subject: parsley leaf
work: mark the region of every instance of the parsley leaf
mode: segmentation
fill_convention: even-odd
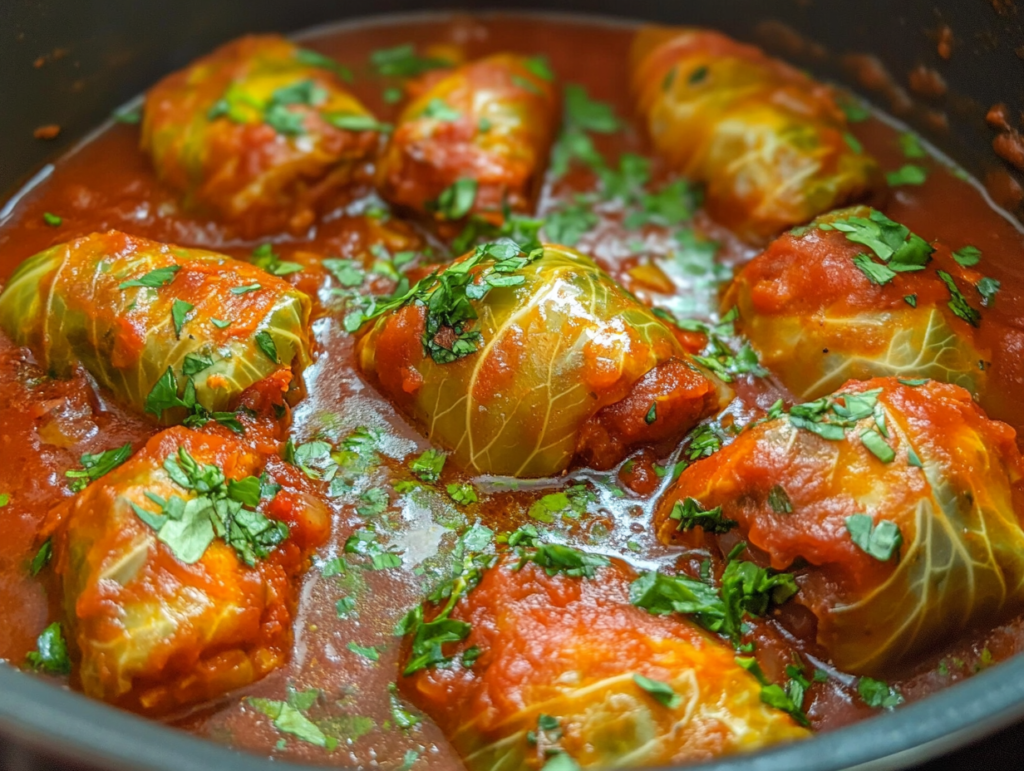
[[[370,54],[370,63],[378,75],[388,77],[398,77],[407,78],[414,77],[430,70],[451,66],[452,62],[441,58],[420,57],[416,53],[413,44],[409,43],[386,49],[378,49]]]
[[[921,166],[914,164],[906,164],[897,170],[886,174],[886,180],[888,185],[892,187],[906,185],[918,186],[923,184],[927,178],[927,171]]]
[[[987,308],[992,306],[996,293],[1001,289],[1001,282],[995,279],[988,277],[984,277],[977,282],[976,288],[982,298],[982,306]]]
[[[373,662],[379,661],[380,655],[376,647],[360,645],[353,641],[349,641],[347,645],[348,650]]]
[[[48,625],[45,629],[37,638],[36,650],[29,652],[26,657],[27,665],[34,670],[53,675],[70,675],[71,667],[67,644],[65,640],[60,622],[54,622]]]
[[[98,454],[85,453],[79,458],[83,470],[70,469],[65,472],[65,476],[71,480],[70,489],[74,492],[78,492],[84,489],[89,483],[98,479],[124,463],[131,455],[132,447],[129,442],[120,447],[104,451]]]
[[[472,178],[460,178],[439,194],[437,201],[432,204],[432,208],[446,220],[458,220],[470,213],[475,202],[478,186],[477,180]]]
[[[760,695],[761,701],[767,705],[787,713],[798,723],[803,726],[809,727],[810,723],[802,709],[801,705],[795,702],[789,693],[779,685],[770,682],[761,669],[757,661],[752,657],[736,657],[736,663],[749,672],[758,680],[762,687]]]
[[[425,482],[433,483],[438,481],[447,456],[444,452],[432,449],[428,449],[410,463],[409,468],[415,475]]]
[[[721,505],[709,510],[704,509],[701,503],[692,497],[688,497],[681,501],[676,501],[670,514],[670,518],[679,522],[677,530],[686,531],[698,526],[708,533],[725,533],[737,526],[739,522],[723,517]]]
[[[531,518],[549,524],[554,522],[556,515],[560,515],[575,519],[586,513],[588,505],[597,500],[597,496],[584,484],[576,484],[568,487],[563,490],[544,495],[532,504],[528,513]]]
[[[299,272],[304,269],[301,264],[294,262],[282,261],[279,255],[274,252],[272,244],[265,242],[252,251],[250,258],[252,264],[275,276],[281,277]]]
[[[954,280],[950,274],[944,271],[940,270],[936,273],[950,291],[951,298],[947,305],[955,315],[975,327],[978,327],[980,322],[980,312],[971,306],[957,287]]]
[[[62,224],[63,220],[60,216],[53,214],[49,212],[43,212],[43,219],[45,224],[51,227],[58,227]]]
[[[137,279],[132,279],[124,282],[119,285],[119,289],[123,290],[129,288],[136,287],[159,288],[171,282],[176,274],[182,267],[178,265],[171,265],[161,268],[155,269],[145,274],[141,277]]]
[[[452,657],[444,655],[442,645],[460,642],[467,638],[471,630],[471,625],[464,621],[450,618],[450,614],[460,599],[471,591],[480,581],[484,572],[492,566],[495,560],[492,543],[494,534],[490,529],[479,525],[474,525],[461,536],[453,552],[455,565],[449,578],[428,595],[428,601],[435,603],[445,602],[441,610],[430,622],[425,620],[423,605],[417,605],[399,623],[396,633],[409,636],[411,640],[411,653],[402,675],[408,676],[422,669],[452,662]]]
[[[890,710],[903,703],[904,699],[898,690],[885,682],[867,677],[860,677],[857,684],[857,690],[863,702],[869,707]]]
[[[260,330],[255,334],[254,339],[258,348],[269,360],[275,364],[279,364],[280,362],[276,344],[270,332],[266,330]]]
[[[782,485],[776,484],[771,489],[767,497],[767,502],[774,512],[778,514],[789,514],[793,512],[793,507],[789,497]]]
[[[260,290],[262,287],[258,282],[250,285],[232,287],[230,290],[231,294],[238,295],[246,294]]]
[[[47,539],[40,547],[34,556],[30,564],[30,575],[34,577],[38,575],[41,571],[49,562],[52,557],[52,543],[51,539]]]
[[[194,305],[176,298],[172,305],[171,313],[173,325],[175,330],[176,337],[180,339],[182,329],[188,314],[193,310]]]
[[[247,697],[247,702],[272,720],[275,727],[280,731],[294,736],[312,745],[328,749],[332,749],[337,746],[337,740],[326,736],[321,729],[306,716],[299,708],[288,702],[255,697]]]
[[[442,99],[435,97],[426,104],[423,110],[422,117],[443,122],[453,122],[458,120],[462,117],[462,113],[452,107]]]
[[[651,695],[660,704],[670,709],[676,709],[682,702],[682,697],[667,683],[660,681],[654,680],[640,674],[633,674],[633,681],[642,689]]]
[[[463,484],[454,483],[447,485],[447,494],[458,504],[466,505],[478,502],[478,496],[472,484]]]
[[[903,539],[899,526],[889,520],[881,520],[875,525],[872,516],[865,514],[853,514],[845,519],[846,528],[855,544],[864,552],[878,561],[885,562],[895,557],[899,560],[899,554]]]
[[[609,565],[609,560],[602,555],[581,551],[565,545],[553,543],[540,543],[520,550],[520,560],[515,569],[520,569],[528,562],[532,562],[544,569],[548,577],[561,573],[571,577],[593,578],[596,574],[596,568]]]
[[[960,249],[953,251],[952,255],[956,262],[963,267],[974,267],[980,260],[982,255],[980,250],[976,247],[971,245],[966,245]]]

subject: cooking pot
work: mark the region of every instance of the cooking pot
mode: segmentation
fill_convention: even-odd
[[[717,2],[646,0],[527,0],[502,3],[502,11],[599,14],[610,20],[645,20],[709,26],[761,45],[824,78],[839,81],[910,124],[979,179],[986,179],[994,199],[1016,218],[1022,193],[1015,171],[995,157],[984,115],[990,105],[1003,101],[1014,115],[1024,104],[1024,29],[1013,0],[925,2],[921,0],[721,0]],[[18,186],[47,174],[47,162],[74,145],[124,103],[161,77],[228,39],[247,32],[298,30],[364,16],[460,10],[486,14],[490,8],[473,2],[420,3],[397,0],[290,0],[179,0],[173,4],[137,0],[8,0],[0,9],[0,103],[3,107],[3,144],[0,150],[0,190],[16,198]],[[825,771],[905,768],[935,758],[1009,726],[1004,733],[925,768],[1020,768],[1024,754],[1024,712],[1024,658],[1023,654],[918,703],[802,743],[691,768],[721,771]],[[132,769],[136,771],[287,771],[301,767],[251,757],[92,701],[0,664],[0,767],[7,769]],[[62,129],[54,140],[35,139],[34,128],[56,124]],[[937,89],[930,70],[939,73],[946,87]],[[49,66],[33,66],[42,56]]]

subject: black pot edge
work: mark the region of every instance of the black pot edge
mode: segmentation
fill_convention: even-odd
[[[754,754],[734,757],[686,768],[696,771],[889,771],[920,763],[998,731],[1024,717],[1024,657],[1015,657],[933,696],[887,714],[800,742]],[[0,670],[0,735],[53,760],[119,771],[258,771],[264,770],[295,771],[312,768],[248,755],[92,700],[5,665]]]

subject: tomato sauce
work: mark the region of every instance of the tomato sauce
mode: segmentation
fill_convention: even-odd
[[[290,661],[260,682],[167,721],[183,730],[262,755],[327,764],[398,767],[414,756],[417,768],[452,768],[460,763],[438,728],[426,717],[411,729],[397,726],[393,710],[400,644],[393,627],[436,581],[458,530],[477,520],[501,533],[530,522],[529,505],[565,480],[466,479],[446,467],[441,483],[474,481],[481,502],[460,510],[441,494],[392,496],[386,519],[390,544],[403,555],[401,569],[335,571],[327,568],[361,521],[352,503],[331,501],[334,530],[303,581]],[[0,658],[20,664],[47,623],[59,617],[59,589],[46,568],[33,578],[28,568],[38,546],[36,535],[49,510],[71,495],[64,472],[79,466],[79,456],[130,442],[136,450],[159,429],[94,392],[84,374],[57,381],[33,363],[30,355],[0,336],[0,491],[10,498],[0,510]],[[229,236],[215,221],[180,212],[174,192],[160,184],[139,145],[139,127],[112,122],[57,162],[49,175],[21,195],[0,227],[0,278],[6,279],[21,261],[52,245],[94,232],[118,229],[137,236],[244,257],[269,239],[284,259],[302,262],[309,253],[365,261],[376,235],[359,210],[379,204],[368,187],[362,203],[329,213],[303,237],[284,235],[245,242]],[[557,17],[439,17],[328,27],[303,36],[302,44],[337,59],[354,71],[353,93],[382,121],[395,121],[399,107],[384,100],[384,85],[367,64],[372,51],[404,44],[455,47],[469,60],[504,51],[545,56],[561,82],[579,84],[625,119],[622,130],[592,136],[611,166],[623,152],[650,157],[654,187],[672,177],[653,155],[633,112],[628,63],[633,28]],[[917,161],[930,172],[922,185],[894,187],[881,211],[945,251],[971,244],[983,251],[985,274],[1002,282],[1000,292],[978,333],[992,353],[991,390],[1005,395],[993,412],[1020,432],[1024,423],[1024,287],[1024,234],[991,203],[978,183],[931,156]],[[642,300],[697,318],[714,318],[721,287],[734,268],[758,253],[698,210],[694,230],[722,244],[716,258],[667,259],[670,235],[655,224],[627,232],[621,208],[603,204],[578,245]],[[381,428],[388,436],[375,482],[383,487],[398,478],[405,459],[428,448],[421,435],[360,376],[353,363],[353,338],[344,331],[340,316],[323,307],[313,327],[318,359],[305,375],[306,395],[294,410],[291,434],[297,444],[325,434],[336,439],[360,425]],[[705,551],[659,545],[651,526],[655,504],[669,483],[677,450],[644,449],[610,472],[570,471],[572,482],[591,482],[597,499],[584,515],[563,525],[571,541],[643,567],[673,566],[695,574]],[[1024,618],[971,634],[934,653],[893,682],[908,700],[918,699],[1024,649]],[[800,632],[811,628],[800,607],[787,605],[752,623],[760,660],[768,677],[779,676],[794,652],[824,669],[827,656]],[[265,715],[247,704],[246,696],[284,700],[291,691],[320,690],[310,715],[340,742],[332,752],[278,732]],[[856,698],[853,677],[834,672],[827,682],[813,684],[807,714],[816,729],[832,729],[875,713]],[[875,115],[850,130],[887,172],[906,163],[895,126],[886,116]],[[723,421],[741,425],[786,393],[768,379],[739,378],[736,400]],[[596,186],[596,177],[576,166],[558,180],[549,172],[540,195],[539,217]],[[443,246],[418,225],[394,224],[392,248],[433,249],[434,259],[445,258]],[[375,662],[350,650],[350,643],[379,649]],[[44,222],[44,212],[63,220],[56,228]],[[355,601],[350,611],[338,610],[344,597]],[[303,272],[308,292],[321,288]]]

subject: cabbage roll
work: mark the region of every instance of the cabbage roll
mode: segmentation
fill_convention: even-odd
[[[550,73],[534,60],[511,54],[497,54],[449,71],[428,73],[415,88],[417,95],[404,109],[377,170],[379,190],[392,202],[423,213],[431,212],[439,219],[460,219],[473,212],[500,221],[504,207],[520,212],[529,210],[537,193],[558,120],[557,98]]]
[[[470,771],[515,771],[541,768],[552,754],[566,754],[583,768],[668,765],[755,750],[771,744],[810,736],[790,716],[761,702],[761,685],[736,662],[734,650],[684,619],[650,614],[630,603],[630,581],[636,577],[624,564],[584,555],[603,567],[564,570],[568,563],[528,561],[524,566],[511,554],[486,571],[479,583],[438,622],[437,609],[428,605],[412,646],[406,646],[407,670],[416,642],[445,631],[459,644],[443,643],[448,666],[428,666],[398,680],[403,693],[439,725]]]
[[[1011,427],[988,418],[963,388],[933,381],[884,378],[846,384],[837,394],[775,413],[745,429],[730,445],[685,470],[657,509],[656,526],[662,542],[694,545],[691,539],[707,536],[688,514],[698,510],[736,529],[741,537],[766,554],[773,569],[793,569],[801,589],[792,602],[803,603],[817,617],[817,638],[841,670],[866,675],[893,673],[908,657],[948,640],[967,627],[992,621],[1021,606],[1024,599],[1024,499],[1020,485],[1024,468]]]
[[[175,247],[112,231],[65,242],[29,258],[18,267],[0,294],[0,328],[18,344],[29,347],[41,365],[57,377],[66,377],[79,364],[124,403],[155,416],[163,425],[182,421],[197,410],[214,412],[229,409],[243,390],[284,367],[297,374],[311,359],[308,325],[311,301],[284,281],[253,266],[210,251]]]
[[[247,237],[289,229],[296,232],[307,230],[318,213],[337,199],[376,150],[380,126],[366,108],[350,93],[344,81],[345,70],[327,57],[301,48],[276,35],[246,37],[233,41],[159,82],[147,93],[142,126],[142,149],[150,155],[158,178],[182,194],[184,207],[219,217]]]
[[[635,445],[676,440],[704,417],[719,410],[728,396],[727,388],[686,354],[671,330],[584,255],[564,247],[548,246],[524,256],[513,243],[499,242],[481,247],[411,289],[405,297],[392,303],[358,343],[357,360],[363,372],[403,411],[421,425],[429,439],[451,451],[458,464],[471,472],[536,477],[560,473],[575,458],[604,469],[615,464]]]
[[[809,221],[817,215],[866,196],[881,178],[877,164],[848,133],[846,119],[830,89],[752,46],[741,44],[716,32],[697,29],[646,28],[638,33],[633,46],[632,79],[640,110],[656,149],[676,170],[706,185],[706,208],[717,219],[750,241],[761,242],[789,227]]]
[[[981,312],[962,293],[973,294],[969,272],[959,266],[945,249],[938,251],[906,227],[867,207],[855,207],[823,216],[809,226],[786,233],[740,271],[724,299],[723,308],[737,308],[736,330],[748,339],[761,360],[798,399],[815,399],[835,390],[848,380],[883,376],[924,377],[960,385],[976,395],[984,395],[989,352],[978,346],[975,324],[981,323]]]
[[[221,428],[204,432],[178,427],[163,431],[124,464],[99,479],[55,511],[54,564],[62,586],[70,641],[77,658],[77,675],[87,695],[148,713],[161,713],[211,698],[260,678],[287,660],[291,647],[291,625],[298,591],[294,579],[304,568],[311,551],[327,537],[330,513],[309,488],[302,474],[278,459],[268,460]]]

